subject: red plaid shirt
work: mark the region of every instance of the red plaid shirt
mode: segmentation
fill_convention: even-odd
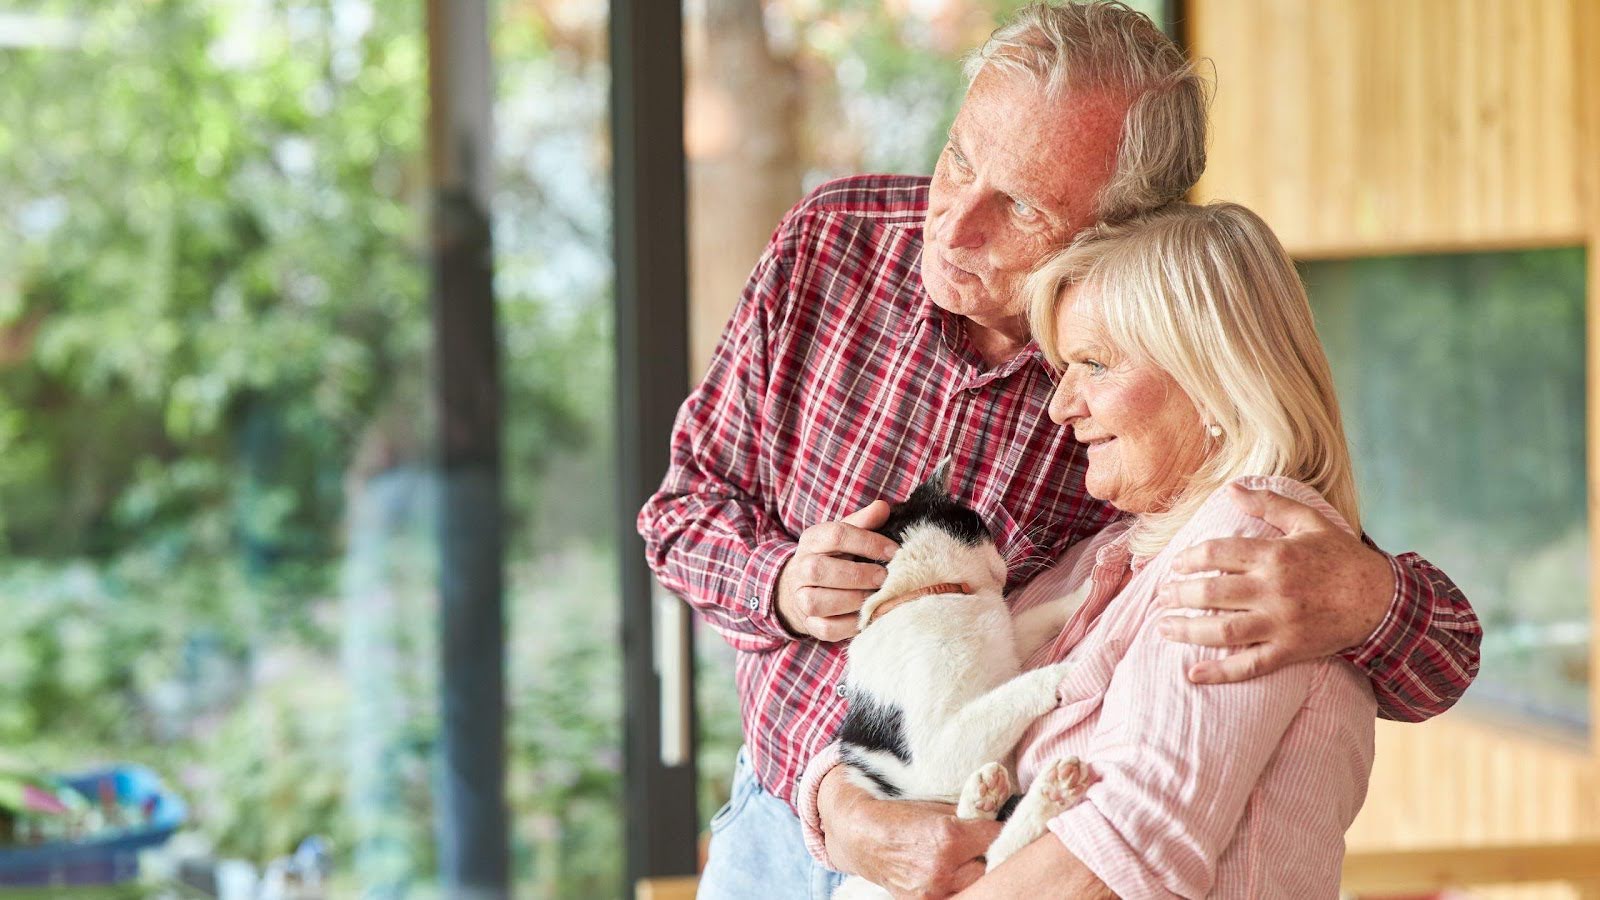
[[[923,289],[919,268],[928,179],[902,176],[860,176],[823,184],[784,217],[755,269],[703,379],[678,412],[667,477],[638,517],[652,568],[665,586],[686,598],[739,653],[737,678],[749,755],[762,786],[793,805],[792,790],[810,758],[831,739],[842,718],[845,646],[795,638],[784,629],[774,605],[774,585],[806,526],[838,519],[877,498],[904,499],[946,453],[952,456],[951,491],[985,516],[1010,567],[1008,589],[1022,584],[1070,545],[1100,531],[1118,513],[1084,491],[1085,453],[1046,413],[1054,378],[1034,346],[989,370],[967,339],[963,320],[936,307]],[[1444,575],[1413,554],[1396,559],[1398,592],[1382,625],[1349,659],[1370,675],[1386,718],[1421,721],[1450,707],[1477,673],[1480,627],[1465,598]]]

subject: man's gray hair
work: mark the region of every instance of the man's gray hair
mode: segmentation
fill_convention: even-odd
[[[1183,198],[1205,170],[1207,85],[1179,48],[1147,16],[1118,1],[1096,0],[1089,2],[1033,2],[1019,11],[963,62],[969,85],[985,67],[1028,73],[1038,79],[1050,96],[1060,96],[1069,90],[1100,89],[1124,93],[1132,102],[1122,128],[1114,174],[1099,196],[1096,213],[1102,221],[1117,222]]]

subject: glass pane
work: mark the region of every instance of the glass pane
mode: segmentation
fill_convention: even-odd
[[[425,271],[419,263],[426,84],[422,10],[415,2],[169,2],[41,2],[15,20],[0,59],[0,254],[0,589],[8,618],[0,640],[0,744],[12,765],[29,772],[70,772],[106,765],[146,766],[189,805],[183,833],[165,847],[207,869],[226,859],[240,872],[329,865],[336,886],[364,885],[380,897],[433,875],[430,790],[435,614],[425,404],[429,337]],[[149,810],[121,808],[106,816],[143,829]]]
[[[1581,249],[1450,256],[1404,257],[1305,264],[1302,268],[1338,384],[1361,489],[1363,526],[1381,547],[1416,550],[1448,572],[1472,601],[1486,629],[1481,674],[1464,702],[1497,704],[1581,727],[1588,719],[1590,594],[1585,447],[1585,267]]]
[[[425,895],[435,876],[433,805],[438,675],[426,224],[427,49],[423,5],[411,0],[167,0],[161,3],[41,0],[0,17],[0,442],[0,779],[12,768],[57,773],[122,762],[146,766],[189,805],[185,828],[167,849],[258,874],[314,836],[323,839],[335,896]],[[497,69],[495,242],[507,415],[509,801],[517,897],[620,896],[620,676],[610,474],[610,273],[604,0],[491,3]]]
[[[612,281],[608,106],[607,5],[605,0],[541,0],[491,5],[497,82],[495,120],[498,160],[495,206],[496,279],[507,389],[506,476],[512,529],[508,544],[508,787],[516,884],[512,894],[518,898],[615,897],[624,895],[621,750],[622,671],[614,516]]]

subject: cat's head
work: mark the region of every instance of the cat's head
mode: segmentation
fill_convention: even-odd
[[[997,597],[1004,585],[1007,568],[995,545],[993,535],[978,512],[949,494],[950,457],[946,457],[906,500],[892,505],[888,521],[877,531],[900,544],[900,548],[887,564],[887,576],[883,586],[863,603],[860,622],[864,628],[879,603],[936,583],[964,583],[974,592]]]
[[[903,545],[906,533],[917,526],[931,525],[969,544],[993,543],[993,536],[979,513],[950,495],[948,487],[951,458],[947,455],[939,463],[931,475],[904,501],[892,505],[888,521],[877,531]]]

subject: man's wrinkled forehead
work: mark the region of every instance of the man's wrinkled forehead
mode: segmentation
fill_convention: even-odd
[[[986,68],[975,78],[951,129],[952,144],[965,155],[992,155],[1011,184],[1006,189],[1035,197],[1041,208],[1076,218],[1083,214],[1085,187],[1101,187],[1112,174],[1130,100],[1119,92],[1093,87],[1070,89],[1051,97],[1044,84],[1033,74]]]

